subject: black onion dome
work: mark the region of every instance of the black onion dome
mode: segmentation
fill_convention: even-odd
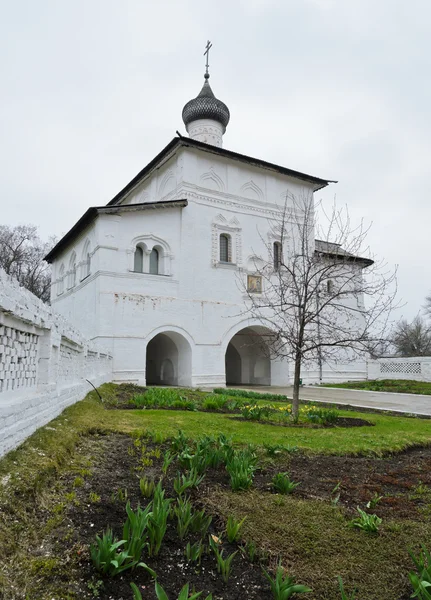
[[[199,119],[210,119],[218,122],[222,124],[225,129],[228,124],[230,119],[230,113],[228,107],[221,101],[216,98],[208,82],[209,75],[206,74],[204,84],[200,92],[197,97],[187,102],[182,111],[182,117],[183,121],[186,126],[192,122]]]

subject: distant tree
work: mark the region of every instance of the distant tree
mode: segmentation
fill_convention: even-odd
[[[392,338],[392,342],[395,347],[398,354],[405,357],[424,356],[431,356],[431,327],[419,314],[409,323],[406,319],[402,319],[396,324]]]
[[[37,233],[37,227],[32,225],[22,225],[11,227],[0,225],[0,267],[8,274],[17,279],[19,283],[45,302],[49,302],[50,294],[51,273],[50,266],[43,259],[53,244],[53,240],[42,242]]]
[[[427,316],[427,317],[431,319],[431,292],[426,296],[425,300],[425,304],[424,307],[425,313]]]
[[[352,228],[347,212],[334,207],[329,214],[324,214],[324,232],[317,221],[313,198],[312,194],[299,197],[288,195],[283,206],[270,221],[270,234],[260,236],[266,247],[264,255],[256,256],[245,289],[247,294],[246,313],[257,319],[272,332],[264,337],[272,357],[292,360],[294,364],[292,413],[295,420],[299,413],[299,392],[302,367],[309,361],[317,362],[321,372],[323,361],[347,361],[366,354],[385,339],[387,322],[393,305],[396,291],[395,271],[388,270],[386,265],[364,257],[364,248],[367,231],[362,227]],[[252,283],[260,281],[258,288]]]

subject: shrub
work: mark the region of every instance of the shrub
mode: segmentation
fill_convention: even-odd
[[[377,533],[378,529],[382,522],[381,518],[374,514],[371,515],[357,507],[357,510],[360,516],[354,519],[350,523],[351,526],[361,529],[369,533]]]
[[[262,393],[250,391],[233,389],[219,388],[214,388],[213,393],[217,394],[221,394],[233,397],[247,398],[259,400],[266,400],[287,401],[288,399],[286,396],[277,394],[266,393]]]
[[[161,482],[159,482],[155,489],[152,504],[151,502],[152,510],[149,516],[148,525],[149,551],[150,556],[157,556],[160,550],[162,541],[166,532],[167,526],[167,522],[170,512],[171,499],[165,499],[164,496],[165,492],[162,487]]]
[[[188,561],[196,562],[200,565],[202,555],[203,553],[204,547],[200,541],[193,544],[187,543],[185,550],[185,554]]]
[[[193,467],[188,474],[182,474],[182,475],[178,472],[173,484],[175,492],[179,495],[182,495],[187,489],[192,488],[196,488],[201,483],[205,476],[203,475],[199,475],[197,471]]]
[[[284,570],[279,562],[277,567],[275,577],[271,577],[267,571],[263,568],[262,569],[264,575],[269,582],[274,600],[286,600],[290,598],[295,594],[311,592],[311,589],[303,585],[295,584],[295,579],[286,575]]]
[[[282,453],[284,449],[284,446],[277,444],[271,445],[273,444],[268,444],[264,443],[263,445],[269,457],[274,457]]]
[[[202,592],[193,593],[189,596],[189,585],[187,582],[183,587],[178,597],[178,600],[196,600],[201,597]],[[160,584],[156,581],[155,585],[155,589],[156,595],[158,600],[169,600],[164,590]],[[207,596],[206,600],[212,600],[212,596],[211,594]],[[139,597],[138,600],[142,600]]]
[[[182,540],[187,534],[190,528],[193,518],[193,512],[191,503],[189,498],[180,496],[177,500],[177,504],[174,508],[174,513],[177,518],[177,531],[180,539]]]
[[[308,421],[324,425],[329,425],[335,423],[339,416],[339,411],[334,408],[328,408],[311,406],[309,407],[304,407],[302,411],[301,411],[306,419]]]
[[[245,405],[241,410],[241,414],[244,419],[256,421],[260,421],[264,419],[264,418],[268,418],[273,411],[273,408],[269,406],[259,405]]]
[[[223,554],[224,550],[220,550],[217,545],[212,536],[209,536],[209,543],[211,548],[216,556],[218,573],[220,573],[224,582],[227,583],[230,576],[232,565],[233,559],[238,552],[236,551],[225,558],[223,558]]]
[[[283,473],[278,473],[273,477],[272,482],[274,489],[278,492],[282,494],[291,494],[300,483],[291,481],[288,472]]]
[[[155,488],[155,483],[153,479],[150,479],[146,477],[140,479],[139,486],[140,484],[140,490],[143,496],[147,498],[151,498],[153,495]]]
[[[170,405],[170,407],[176,409],[181,410],[196,411],[197,409],[197,405],[195,401],[184,398],[180,398],[180,399],[173,401]]]
[[[224,395],[211,395],[213,396],[208,396],[203,400],[201,405],[203,409],[208,410],[220,411],[226,408],[229,402],[229,398]]]
[[[232,516],[229,516],[227,520],[226,529],[227,538],[230,543],[236,542],[238,540],[239,532],[246,518],[245,516],[240,522]]]
[[[166,475],[170,465],[175,459],[175,455],[173,454],[168,450],[164,455],[162,470],[163,474]]]
[[[175,454],[179,454],[187,449],[189,445],[189,441],[182,430],[179,430],[177,434],[172,440],[171,445],[172,449]]]
[[[151,504],[148,505],[144,511],[138,506],[135,513],[131,508],[128,500],[126,507],[127,518],[123,527],[123,537],[125,541],[127,553],[136,561],[140,560],[142,552],[148,545],[148,531],[147,531],[151,508]]]
[[[95,568],[102,573],[113,577],[123,572],[136,566],[142,566],[146,570],[154,577],[156,577],[155,572],[142,562],[138,562],[126,549],[120,550],[121,546],[125,544],[126,540],[117,541],[114,537],[111,529],[107,528],[101,538],[96,534],[96,543],[91,545],[90,550],[90,555]]]
[[[382,500],[383,496],[379,496],[376,491],[372,498],[367,502],[366,507],[372,509],[374,509],[381,500]]]
[[[409,577],[414,592],[413,597],[417,597],[420,600],[431,600],[431,555],[424,545],[422,545],[420,555],[417,557],[413,554],[411,550],[409,552],[418,573],[410,572]]]
[[[230,476],[231,489],[235,491],[249,489],[252,485],[257,458],[255,454],[248,449],[235,451],[227,463],[226,468]]]
[[[199,533],[203,537],[207,532],[212,521],[212,515],[207,515],[205,509],[200,510],[202,511],[196,511],[193,516],[190,525],[190,530],[195,533]]]

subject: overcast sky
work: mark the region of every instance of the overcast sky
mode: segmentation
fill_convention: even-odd
[[[203,82],[204,65],[203,50],[208,38],[214,43],[210,58],[211,85],[215,94],[229,106],[231,117],[223,147],[321,177],[340,181],[316,196],[329,204],[336,195],[338,205],[348,205],[352,220],[373,223],[368,239],[373,252],[399,268],[400,295],[407,303],[402,314],[412,318],[422,306],[425,294],[431,290],[431,197],[428,189],[431,172],[431,2],[427,0],[219,0],[204,2],[196,0],[38,0],[0,0],[0,99],[1,223],[11,225],[30,223],[39,225],[41,238],[64,234],[90,205],[104,205],[175,136],[175,130],[185,133],[180,114],[184,103],[198,94]]]

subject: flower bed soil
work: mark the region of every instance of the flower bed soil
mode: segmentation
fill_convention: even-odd
[[[417,448],[384,459],[355,457],[309,456],[298,453],[283,454],[275,460],[262,457],[263,467],[256,472],[253,487],[259,490],[272,492],[271,479],[276,472],[288,471],[292,479],[301,483],[294,493],[304,499],[320,500],[329,504],[335,486],[339,483],[339,506],[352,515],[359,504],[363,506],[375,493],[384,497],[372,511],[384,518],[421,520],[426,517],[420,512],[424,504],[423,494],[414,492],[420,486],[431,485],[431,448]],[[96,534],[111,526],[120,540],[125,516],[125,490],[133,508],[140,502],[143,507],[146,502],[139,491],[140,463],[140,452],[135,449],[131,438],[122,434],[83,439],[82,451],[95,455],[95,463],[91,477],[86,478],[81,486],[75,487],[76,501],[68,509],[69,534],[66,544],[68,553],[73,546],[80,556],[81,581],[78,592],[80,598],[92,598],[93,594],[88,587],[101,580],[104,586],[99,592],[101,600],[129,600],[131,596],[130,581],[137,583],[145,600],[156,600],[153,583],[144,569],[138,568],[113,578],[103,577],[93,569],[86,545],[93,542]],[[268,583],[262,574],[259,564],[251,563],[240,550],[233,561],[233,572],[226,586],[217,572],[215,558],[212,554],[204,555],[201,566],[186,561],[184,551],[187,541],[198,541],[198,536],[188,536],[182,541],[178,538],[175,523],[171,520],[159,557],[144,559],[156,572],[169,597],[176,598],[182,586],[188,581],[198,591],[203,591],[202,600],[212,591],[216,600],[269,599]],[[207,470],[204,481],[192,495],[192,500],[197,508],[203,506],[216,486],[229,489],[229,478],[225,468]],[[147,449],[162,448],[161,458],[151,458],[153,464],[145,466],[145,476],[156,478],[160,477],[163,454],[167,447],[148,444]],[[167,497],[175,497],[172,480],[177,468],[172,467],[164,482]],[[215,513],[210,532],[218,534],[224,530],[224,524]],[[225,555],[237,550],[239,546],[225,544]],[[99,495],[100,501],[90,502],[90,491]],[[123,498],[118,499],[118,490],[123,490]]]
[[[133,446],[128,436],[106,436],[102,441],[104,449],[93,475],[77,493],[80,504],[71,508],[69,514],[74,532],[74,538],[82,544],[89,544],[94,541],[95,535],[110,526],[120,540],[125,516],[125,502],[111,497],[119,489],[127,489],[127,497],[134,509],[139,501],[143,508],[146,503],[139,490],[139,477],[136,469],[139,465],[139,458],[128,453]],[[199,536],[191,534],[181,541],[176,531],[175,522],[170,520],[159,557],[143,557],[144,561],[157,573],[158,579],[170,598],[176,598],[183,585],[188,582],[198,591],[203,591],[202,600],[212,591],[215,599],[240,600],[247,598],[251,600],[270,600],[269,586],[258,565],[252,564],[239,551],[233,560],[232,572],[227,586],[217,571],[214,554],[204,554],[201,565],[187,562],[184,552],[187,542],[193,543],[199,541]],[[146,572],[141,567],[112,578],[104,577],[95,571],[86,552],[82,556],[81,564],[83,576],[82,598],[93,598],[87,587],[88,582],[103,581],[104,588],[99,591],[101,600],[129,600],[132,596],[130,585],[131,580],[138,586],[145,600],[155,600],[154,583]],[[154,459],[154,465],[146,468],[146,477],[160,477],[162,459]],[[173,487],[173,477],[166,477],[163,484],[166,491],[166,497],[176,497]],[[225,526],[215,517],[208,533],[218,534]],[[224,542],[225,556],[239,549],[238,545]],[[87,501],[90,489],[100,495],[100,502],[92,503]],[[197,505],[199,491],[192,494],[192,501]]]
[[[364,419],[352,417],[337,417],[334,422],[330,423],[318,424],[320,423],[304,422],[297,423],[287,422],[273,421],[266,419],[259,420],[249,419],[242,417],[232,417],[233,420],[243,421],[247,421],[259,424],[266,425],[294,428],[302,428],[315,429],[341,427],[345,428],[356,427],[364,427],[366,426],[373,427],[374,424]]]

